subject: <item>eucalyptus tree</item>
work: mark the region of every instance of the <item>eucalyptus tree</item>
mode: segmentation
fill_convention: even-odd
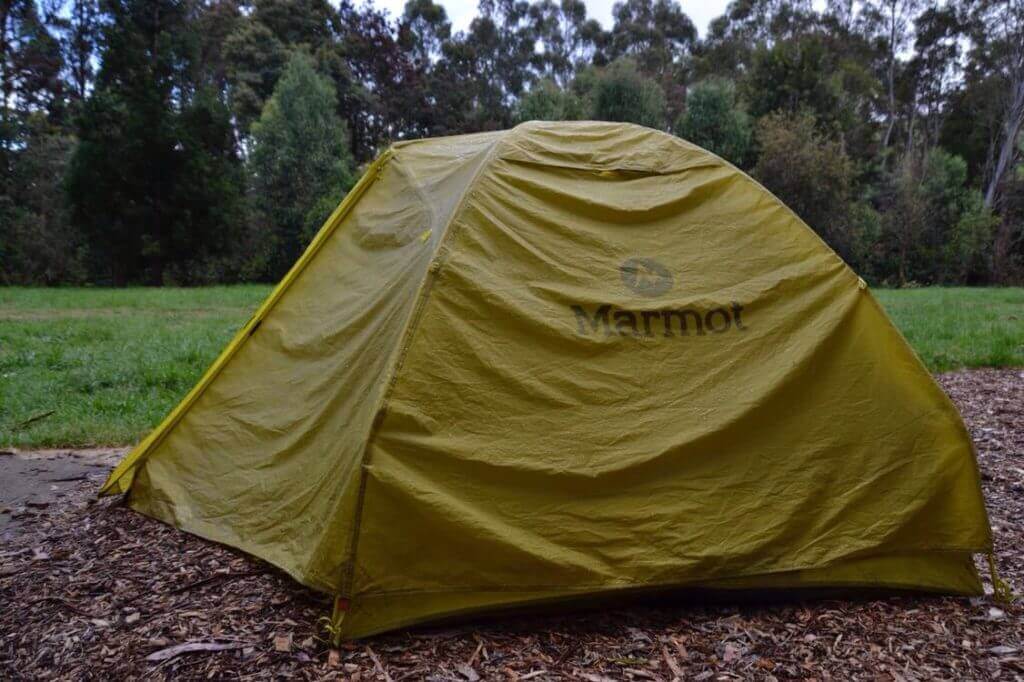
[[[923,0],[866,0],[861,11],[860,20],[863,32],[877,44],[882,60],[880,67],[880,75],[885,87],[885,127],[881,142],[883,149],[889,147],[898,118],[897,86],[898,70],[901,64],[900,55],[911,46],[913,38],[913,21],[923,3]]]
[[[530,12],[542,50],[540,68],[542,77],[549,78],[562,88],[567,88],[578,70],[593,61],[599,48],[607,44],[607,35],[596,20],[588,17],[585,3],[581,0],[538,0],[531,5]]]
[[[665,94],[669,113],[674,117],[683,109],[690,67],[690,53],[698,38],[697,29],[676,0],[622,0],[613,6],[613,24],[608,41],[607,55],[612,59],[628,58],[636,64],[641,72],[654,79]]]

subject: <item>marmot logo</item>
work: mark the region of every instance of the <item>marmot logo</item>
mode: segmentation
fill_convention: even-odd
[[[609,304],[602,305],[591,312],[579,305],[570,305],[576,318],[578,334],[582,336],[603,332],[604,336],[614,335],[652,338],[656,336],[670,337],[679,336],[685,337],[690,335],[703,336],[708,332],[719,335],[732,329],[743,332],[747,329],[741,317],[745,306],[732,301],[730,306],[717,307],[706,311],[693,308],[652,310],[630,310],[618,309]]]
[[[673,286],[674,282],[673,275],[666,266],[650,258],[637,257],[628,259],[621,264],[620,269],[621,278],[625,286],[638,295],[650,298],[659,296],[669,291]]]
[[[638,338],[704,336],[709,332],[717,335],[733,330],[741,332],[747,329],[742,318],[744,306],[732,300],[729,306],[716,306],[709,310],[693,308],[665,308],[634,310],[621,309],[611,304],[597,305],[592,310],[582,305],[571,305],[579,335],[630,336]],[[621,280],[632,292],[645,297],[654,297],[668,292],[674,284],[674,278],[668,268],[653,259],[637,257],[625,260],[620,267]]]

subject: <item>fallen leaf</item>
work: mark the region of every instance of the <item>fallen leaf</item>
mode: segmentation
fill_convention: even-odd
[[[470,682],[477,682],[480,680],[480,676],[473,667],[465,664],[458,666],[458,671]]]
[[[214,652],[241,648],[247,645],[243,643],[192,642],[172,646],[153,653],[147,656],[146,660],[152,662],[162,661],[173,658],[186,653],[201,652]]]
[[[274,650],[278,652],[289,653],[292,648],[292,637],[291,633],[283,635],[278,635],[274,637]]]
[[[376,669],[384,678],[386,682],[392,682],[392,679],[386,669],[381,662],[379,658],[372,648],[366,645],[365,650],[373,662]]]
[[[684,673],[678,662],[676,661],[675,657],[670,654],[667,647],[663,645],[662,650],[663,657],[667,665],[675,677],[682,678],[684,677]]]

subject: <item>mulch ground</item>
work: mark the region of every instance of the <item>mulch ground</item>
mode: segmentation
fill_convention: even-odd
[[[377,637],[332,651],[320,638],[317,621],[329,608],[325,597],[309,592],[261,562],[179,532],[109,501],[91,498],[102,476],[93,474],[66,495],[43,507],[14,509],[25,530],[0,547],[0,679],[267,678],[390,680],[565,679],[601,680],[646,679],[724,680],[731,679],[1024,679],[1024,604],[999,605],[990,598],[897,597],[873,601],[824,601],[767,605],[651,606],[594,613],[512,618],[443,629],[420,629]],[[961,409],[977,445],[985,492],[996,539],[999,572],[1020,593],[1024,588],[1024,369],[963,371],[943,375],[939,379]]]

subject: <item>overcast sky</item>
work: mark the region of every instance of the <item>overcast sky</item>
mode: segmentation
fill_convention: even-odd
[[[701,35],[705,35],[710,21],[723,13],[729,0],[699,0],[695,2],[686,2],[685,0],[681,3],[684,10],[694,23]],[[467,28],[476,12],[478,0],[436,0],[445,7],[453,26],[453,30],[463,30]],[[611,28],[611,10],[615,0],[585,0],[588,10],[588,16],[599,20],[605,29]],[[377,6],[388,10],[394,18],[402,14],[406,0],[372,0]]]

